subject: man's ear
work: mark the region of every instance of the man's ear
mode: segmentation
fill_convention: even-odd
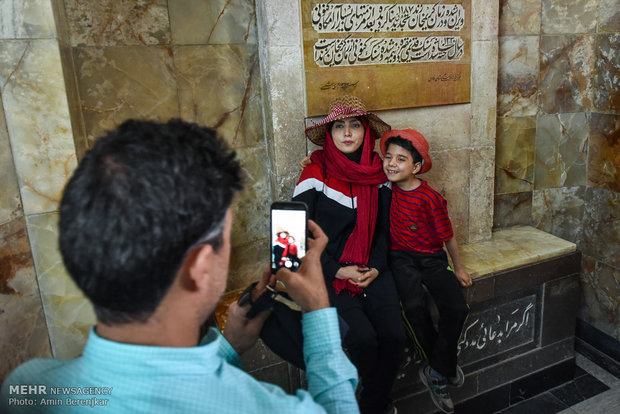
[[[198,246],[187,256],[184,264],[186,279],[186,285],[190,290],[201,289],[206,289],[209,285],[210,269],[213,269],[212,262],[215,252],[211,244],[204,244],[199,246]]]

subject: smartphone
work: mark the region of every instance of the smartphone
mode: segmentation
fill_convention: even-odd
[[[294,272],[298,269],[304,256],[305,256],[307,247],[307,224],[308,216],[306,203],[300,202],[293,202],[280,201],[272,203],[270,213],[270,228],[271,234],[270,238],[271,254],[271,271],[275,274],[280,268],[284,267]]]

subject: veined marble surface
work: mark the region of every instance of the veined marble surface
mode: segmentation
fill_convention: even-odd
[[[519,117],[536,115],[538,111],[537,103],[539,68],[539,36],[501,36],[499,43],[499,64],[498,87],[498,115],[504,117],[512,116]]]
[[[590,136],[588,158],[588,184],[594,185],[595,187],[608,189],[617,193],[620,192],[620,116],[616,115],[601,114],[593,113],[591,116]]]
[[[76,165],[75,152],[58,46],[56,39],[36,39],[34,40],[10,40],[0,41],[0,82],[3,86],[2,97],[15,165],[19,182],[24,211],[28,215],[56,210],[64,185]]]
[[[2,0],[0,3],[0,39],[48,38],[53,38],[56,33],[51,0]]]
[[[6,128],[4,110],[1,98],[0,101],[0,184],[2,182],[0,194],[0,225],[23,215],[20,193],[11,150],[8,133]]]
[[[499,194],[531,191],[534,187],[534,160],[536,125],[536,119],[532,117],[498,118],[495,167],[495,193]]]
[[[493,231],[492,240],[473,243],[460,246],[461,257],[465,266],[474,279],[481,276],[534,262],[559,256],[576,250],[576,244],[528,226],[515,226],[515,227]]]
[[[500,0],[500,8],[499,31],[499,35],[517,35],[536,34],[540,33],[541,21],[541,11],[542,7],[541,0]]]

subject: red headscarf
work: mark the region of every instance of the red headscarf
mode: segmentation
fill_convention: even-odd
[[[378,208],[378,185],[387,181],[387,177],[383,171],[381,158],[374,151],[375,137],[372,136],[366,117],[361,117],[365,132],[361,158],[359,164],[351,160],[334,145],[331,133],[331,124],[326,125],[326,137],[322,150],[314,151],[311,156],[312,162],[321,166],[325,166],[328,174],[352,185],[357,194],[357,219],[355,227],[345,245],[343,253],[340,259],[340,263],[356,263],[360,265],[367,265],[374,233]]]

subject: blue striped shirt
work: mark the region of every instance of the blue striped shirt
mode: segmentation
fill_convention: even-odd
[[[241,369],[239,357],[231,346],[216,329],[211,328],[199,346],[183,348],[132,345],[107,340],[99,336],[92,329],[82,356],[72,359],[34,359],[18,367],[4,382],[0,396],[0,413],[108,413],[112,414],[159,413],[212,413],[216,414],[279,413],[359,413],[354,391],[357,385],[357,372],[343,352],[335,307],[303,314],[304,354],[307,368],[308,390],[298,390],[295,395],[288,394],[278,386],[256,380]]]

